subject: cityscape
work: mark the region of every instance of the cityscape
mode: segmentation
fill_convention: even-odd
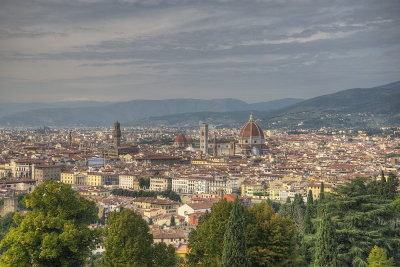
[[[400,7],[398,0],[298,1],[264,0],[254,1],[131,0],[11,1],[5,0],[0,6],[0,266],[21,267],[182,267],[186,266],[237,267],[279,266],[322,267],[400,267]]]

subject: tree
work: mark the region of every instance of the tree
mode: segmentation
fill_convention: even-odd
[[[314,203],[313,198],[313,194],[311,188],[308,192],[307,199],[307,204],[312,204],[310,205],[314,204],[313,201]]]
[[[13,217],[15,213],[11,212],[10,212],[5,215],[5,216],[0,218],[0,241],[6,236],[9,231],[11,227],[16,227],[16,225],[13,219]],[[1,250],[0,250],[0,255],[5,251]]]
[[[165,243],[161,242],[159,243],[154,244],[153,249],[153,266],[160,267],[169,267],[176,266],[177,262],[177,255],[176,255],[174,246],[170,244],[171,245],[166,245]]]
[[[196,230],[192,230],[190,234],[188,248],[189,248],[188,261],[189,265],[196,265],[200,263],[209,266],[217,266],[221,264],[222,258],[224,234],[225,232],[227,222],[229,218],[233,206],[233,202],[227,202],[226,199],[223,199],[212,206],[211,213],[206,212],[199,220],[199,225]]]
[[[26,194],[20,194],[22,195],[18,195],[18,208],[24,210],[27,208],[26,205],[24,198]]]
[[[397,225],[398,223],[399,213],[392,208],[392,201],[387,199],[383,199],[374,194],[369,191],[367,183],[368,178],[356,178],[349,183],[344,185],[338,186],[334,189],[334,194],[330,194],[325,203],[328,215],[335,220],[336,230],[338,259],[343,266],[364,266],[370,250],[374,245],[378,245],[390,253],[389,256],[393,256],[398,265],[400,257],[400,230]]]
[[[149,233],[149,228],[147,224],[140,215],[129,209],[124,209],[121,213],[113,212],[107,220],[106,223],[106,236],[104,258],[104,266],[152,266],[152,261],[150,256],[152,253],[153,236]]]
[[[321,182],[320,191],[319,200],[323,200],[324,198],[324,184],[325,183]]]
[[[81,198],[77,198],[77,193],[68,185],[51,180],[47,180],[41,185],[36,188],[32,194],[25,196],[25,201],[28,208],[32,208],[32,211],[23,216],[18,213],[14,215],[14,220],[17,226],[11,229],[0,244],[0,249],[6,250],[3,254],[0,260],[0,266],[82,266],[90,254],[91,250],[99,240],[99,232],[90,230],[88,226],[91,222],[97,219],[96,207],[94,202]]]
[[[308,205],[307,204],[304,218],[303,229],[303,233],[304,235],[308,234],[312,234],[314,231],[312,221],[311,222],[312,216],[312,204]]]
[[[273,208],[276,213],[279,212],[281,205],[279,202],[275,202],[270,199],[266,199],[268,200],[266,201],[268,205],[269,205]]]
[[[395,265],[393,257],[392,257],[388,259],[387,256],[387,255],[383,249],[375,245],[372,249],[369,255],[367,260],[368,262],[368,267],[394,267]]]
[[[174,215],[171,215],[170,224],[170,226],[175,226],[176,225]]]
[[[314,266],[321,267],[328,267],[333,266],[331,267],[337,266],[337,254],[336,250],[337,244],[336,239],[335,228],[330,217],[324,216],[321,222],[317,233],[317,237],[315,247],[316,247],[315,254],[315,261]]]
[[[222,261],[222,267],[246,267],[248,264],[247,258],[246,243],[244,232],[244,224],[241,209],[242,209],[237,197],[236,198],[233,205],[233,207],[229,217],[224,236],[224,241]]]
[[[141,177],[140,179],[139,177],[139,184],[140,188],[149,188],[150,186],[150,178],[145,178]]]
[[[379,191],[379,195],[382,197],[384,197],[386,192],[386,178],[385,178],[383,170],[381,172],[381,178]]]
[[[288,217],[284,217],[276,213],[272,207],[266,203],[260,203],[248,209],[245,216],[247,252],[249,261],[251,266],[291,266],[295,265],[297,259],[296,250],[296,227],[292,220]]]
[[[291,213],[291,217],[294,222],[295,222],[297,228],[297,232],[302,233],[303,229],[304,219],[306,207],[303,200],[303,196],[300,194],[296,194],[293,202],[291,205],[291,210],[290,208]]]
[[[325,183],[321,182],[319,198],[317,206],[317,215],[320,219],[321,218],[324,216],[325,212],[325,199],[324,184]]]
[[[397,177],[393,173],[389,173],[389,176],[387,180],[385,194],[385,198],[392,200],[396,199],[396,198],[398,194],[399,181]]]
[[[304,218],[303,226],[302,230],[301,243],[300,251],[304,265],[314,262],[313,261],[315,253],[315,241],[316,239],[314,226],[313,221],[315,217],[315,207],[313,199],[312,191],[309,190],[307,198],[307,203]]]

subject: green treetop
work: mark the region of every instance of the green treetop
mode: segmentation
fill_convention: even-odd
[[[125,208],[121,213],[113,212],[107,220],[106,223],[106,237],[104,257],[104,266],[152,266],[152,257],[151,259],[153,238],[149,232],[149,228],[147,224],[140,215],[137,214],[133,211]]]
[[[247,252],[249,261],[251,266],[295,266],[297,258],[296,251],[296,237],[297,239],[296,227],[292,220],[288,217],[282,216],[276,213],[272,207],[266,203],[261,203],[251,207],[246,211],[245,216]]]
[[[308,192],[307,199],[307,204],[311,204],[312,205],[314,201],[313,200],[313,194],[311,188]]]
[[[335,228],[329,216],[324,216],[320,224],[317,234],[317,238],[315,246],[316,247],[315,254],[315,259],[314,266],[319,267],[333,267],[337,266],[337,254],[336,250],[337,246]]]
[[[175,220],[175,219],[174,215],[171,215],[170,224],[170,226],[175,226],[176,225]]]
[[[96,207],[94,202],[82,198],[78,198],[76,192],[68,185],[49,180],[36,188],[33,193],[25,197],[26,206],[32,209],[32,211],[23,216],[18,213],[14,216],[14,220],[17,226],[11,229],[0,244],[0,249],[5,250],[1,257],[0,262],[0,266],[83,266],[85,259],[89,256],[91,249],[95,246],[98,241],[99,235],[98,231],[91,231],[88,227],[89,224],[97,219]]]
[[[244,232],[244,226],[242,214],[241,209],[242,209],[237,197],[236,196],[229,218],[224,236],[224,241],[222,261],[222,267],[244,267],[248,266],[247,254],[246,249],[246,244]]]

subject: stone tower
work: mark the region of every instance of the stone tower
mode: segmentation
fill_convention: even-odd
[[[230,156],[233,156],[231,157],[235,156],[235,143],[236,142],[232,141],[230,143]]]
[[[114,123],[113,139],[114,145],[114,149],[118,149],[120,146],[120,141],[121,135],[120,124],[118,121]]]
[[[206,123],[201,123],[200,126],[200,152],[201,150],[203,154],[206,155],[208,154],[208,124]]]
[[[71,148],[72,145],[72,135],[71,131],[69,131],[68,138],[68,143]]]

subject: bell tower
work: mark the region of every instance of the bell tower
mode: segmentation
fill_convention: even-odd
[[[200,152],[201,150],[203,154],[206,155],[208,154],[208,124],[206,123],[201,123],[200,126]]]
[[[113,139],[114,145],[114,149],[118,149],[120,146],[120,141],[121,135],[120,124],[118,121],[114,123]]]

